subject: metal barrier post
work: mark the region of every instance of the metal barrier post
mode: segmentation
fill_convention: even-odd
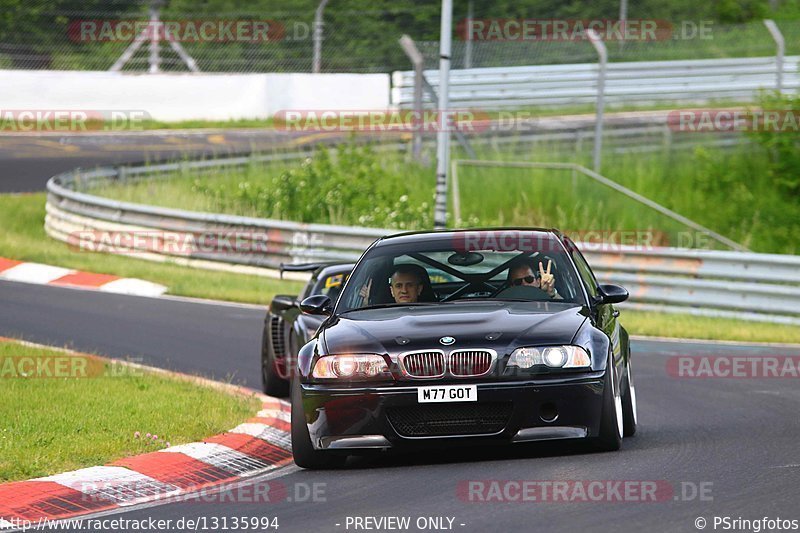
[[[776,90],[780,93],[782,92],[783,84],[783,67],[785,51],[785,40],[776,23],[770,19],[764,19],[764,23],[770,33],[776,44]]]
[[[321,0],[315,12],[313,36],[313,48],[312,71],[314,73],[319,73],[321,69],[321,43],[323,36],[323,12],[329,0]]]
[[[160,73],[160,49],[159,45],[160,33],[159,8],[160,1],[154,1],[150,8],[150,28],[149,59],[149,74]]]
[[[420,160],[422,144],[423,110],[423,75],[424,59],[410,36],[404,34],[399,40],[402,48],[411,61],[414,67],[414,109],[415,115],[419,121],[418,127],[414,128],[413,133],[412,150],[413,158],[418,161]]]
[[[474,0],[468,0],[467,29],[465,37],[465,45],[464,68],[467,69],[472,68],[472,52],[473,44],[471,27],[472,29],[472,20],[474,16]]]
[[[593,168],[595,172],[600,172],[602,141],[605,79],[607,64],[607,51],[605,45],[600,38],[596,31],[592,29],[587,29],[587,35],[592,45],[598,53],[599,58],[597,84],[597,97],[596,108],[595,131],[593,154]]]
[[[443,0],[442,5],[440,39],[439,90],[439,107],[437,115],[439,116],[439,128],[437,134],[437,162],[434,219],[434,228],[443,230],[446,226],[447,196],[447,178],[450,154],[449,137],[449,131],[447,131],[449,100],[449,74],[451,54],[452,28],[452,0]]]

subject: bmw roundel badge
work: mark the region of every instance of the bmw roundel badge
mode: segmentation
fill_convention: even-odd
[[[454,344],[455,342],[455,338],[450,336],[445,336],[441,338],[440,337],[439,342],[443,345],[448,346]]]

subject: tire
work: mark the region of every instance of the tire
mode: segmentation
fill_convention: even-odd
[[[610,355],[604,380],[603,393],[603,404],[599,435],[592,440],[595,448],[600,451],[615,451],[620,449],[623,435],[622,404],[621,395],[615,380],[612,376],[616,373],[612,358]]]
[[[268,312],[262,336],[262,389],[265,394],[276,397],[287,397],[289,394],[289,382],[279,374],[277,370],[270,328],[271,316]]]
[[[623,420],[623,428],[624,426],[623,437],[629,437],[635,435],[638,422],[638,410],[636,398],[635,384],[633,378],[629,354],[626,372],[626,381],[622,396]]]
[[[345,463],[348,456],[340,454],[314,449],[309,434],[302,405],[302,398],[300,392],[299,378],[295,378],[292,385],[291,402],[291,431],[292,451],[295,463],[299,467],[307,469],[328,469],[342,467]]]

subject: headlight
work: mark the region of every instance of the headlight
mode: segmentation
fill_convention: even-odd
[[[517,366],[526,369],[531,367],[537,364],[541,364],[541,354],[537,348],[529,348],[520,348],[514,351],[508,363],[509,366]]]
[[[582,368],[591,366],[591,359],[587,351],[583,347],[567,345],[567,346],[533,347],[525,347],[516,349],[512,354],[506,366],[516,367],[524,369],[528,369],[536,365],[543,365],[549,368]]]
[[[312,373],[312,377],[322,379],[369,379],[385,375],[385,377],[389,377],[389,369],[383,357],[376,354],[344,354],[340,355],[329,355],[320,357],[315,364]]]
[[[563,347],[546,347],[543,352],[543,360],[547,366],[555,368],[563,368],[568,361],[569,357],[566,349]]]

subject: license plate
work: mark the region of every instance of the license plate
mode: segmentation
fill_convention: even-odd
[[[472,402],[477,401],[477,385],[452,386],[440,386],[418,387],[418,403],[464,402]]]

